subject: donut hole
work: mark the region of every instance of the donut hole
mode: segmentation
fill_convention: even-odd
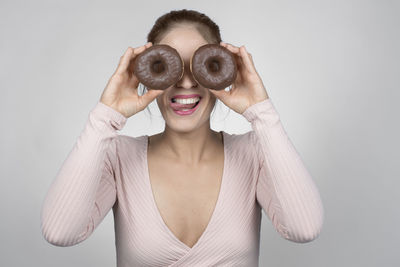
[[[153,73],[160,74],[164,72],[165,71],[165,67],[162,61],[160,60],[155,60],[152,65],[151,68]]]
[[[208,59],[207,59],[206,63],[205,63],[207,67],[208,71],[213,72],[211,73],[216,73],[220,71],[220,62],[217,58],[213,57],[212,57]]]

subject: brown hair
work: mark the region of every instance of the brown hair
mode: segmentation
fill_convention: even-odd
[[[159,43],[162,38],[169,32],[181,24],[190,24],[194,26],[203,37],[206,40],[210,43],[214,43],[219,44],[222,40],[221,41],[220,31],[218,25],[214,22],[206,15],[193,10],[182,9],[178,11],[173,10],[163,15],[157,19],[153,27],[149,33],[147,37],[147,42],[151,42],[155,44]]]
[[[173,10],[165,14],[158,18],[150,31],[147,36],[147,42],[152,42],[153,45],[158,43],[162,40],[165,35],[175,28],[181,25],[189,25],[194,26],[207,42],[211,43],[218,44],[222,41],[219,28],[217,24],[204,14],[194,10],[181,9],[183,10]],[[147,89],[144,85],[141,94],[143,95]],[[147,108],[150,114],[151,114],[148,106]],[[215,110],[215,104],[213,111]]]

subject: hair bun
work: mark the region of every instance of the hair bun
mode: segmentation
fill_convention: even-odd
[[[235,81],[237,74],[237,68],[234,56],[228,49],[218,44],[206,44],[198,48],[192,56],[190,62],[191,71],[196,81],[206,88],[217,90],[221,90],[229,86]]]
[[[134,74],[142,84],[151,89],[156,89],[163,90],[174,84],[181,79],[183,72],[183,62],[177,50],[168,45],[158,44],[159,45],[154,45],[148,48],[138,55],[135,61],[134,70]]]

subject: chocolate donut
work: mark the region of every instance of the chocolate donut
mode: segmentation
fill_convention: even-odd
[[[184,67],[183,62],[177,50],[168,45],[158,44],[159,45],[154,45],[146,49],[136,57],[135,61],[134,70],[134,74],[142,84],[146,86],[149,89],[155,89],[164,90],[178,81],[183,75]]]
[[[206,88],[217,90],[221,90],[229,86],[235,81],[237,74],[237,68],[234,56],[228,49],[218,44],[206,44],[198,48],[191,57],[190,64],[191,71],[195,80]]]

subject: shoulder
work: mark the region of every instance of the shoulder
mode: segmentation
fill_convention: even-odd
[[[250,131],[242,134],[233,134],[225,133],[226,137],[227,135],[229,139],[229,147],[231,151],[231,153],[237,155],[237,157],[243,158],[247,160],[257,160],[257,150],[255,144],[255,134],[254,129]]]
[[[234,177],[238,176],[238,179],[243,179],[243,177],[252,177],[247,180],[249,181],[256,182],[260,168],[260,163],[257,150],[256,150],[252,140],[254,137],[254,131],[250,131],[242,134],[227,134],[227,139],[229,140],[227,143],[227,149],[229,157],[229,166],[233,171],[232,175]]]
[[[125,135],[119,134],[111,140],[107,153],[111,160],[115,163],[126,160],[128,158],[136,157],[140,157],[142,152],[144,150],[145,140],[147,140],[147,136],[144,135],[136,137]]]
[[[121,145],[138,146],[142,144],[146,138],[146,135],[143,135],[135,137],[127,135],[119,134],[113,141],[118,144]]]
[[[254,144],[255,139],[255,134],[254,130],[251,130],[251,131],[241,134],[232,134],[224,132],[224,133],[230,140],[230,142],[233,147],[237,147],[244,148],[249,146],[251,144],[249,143]]]

